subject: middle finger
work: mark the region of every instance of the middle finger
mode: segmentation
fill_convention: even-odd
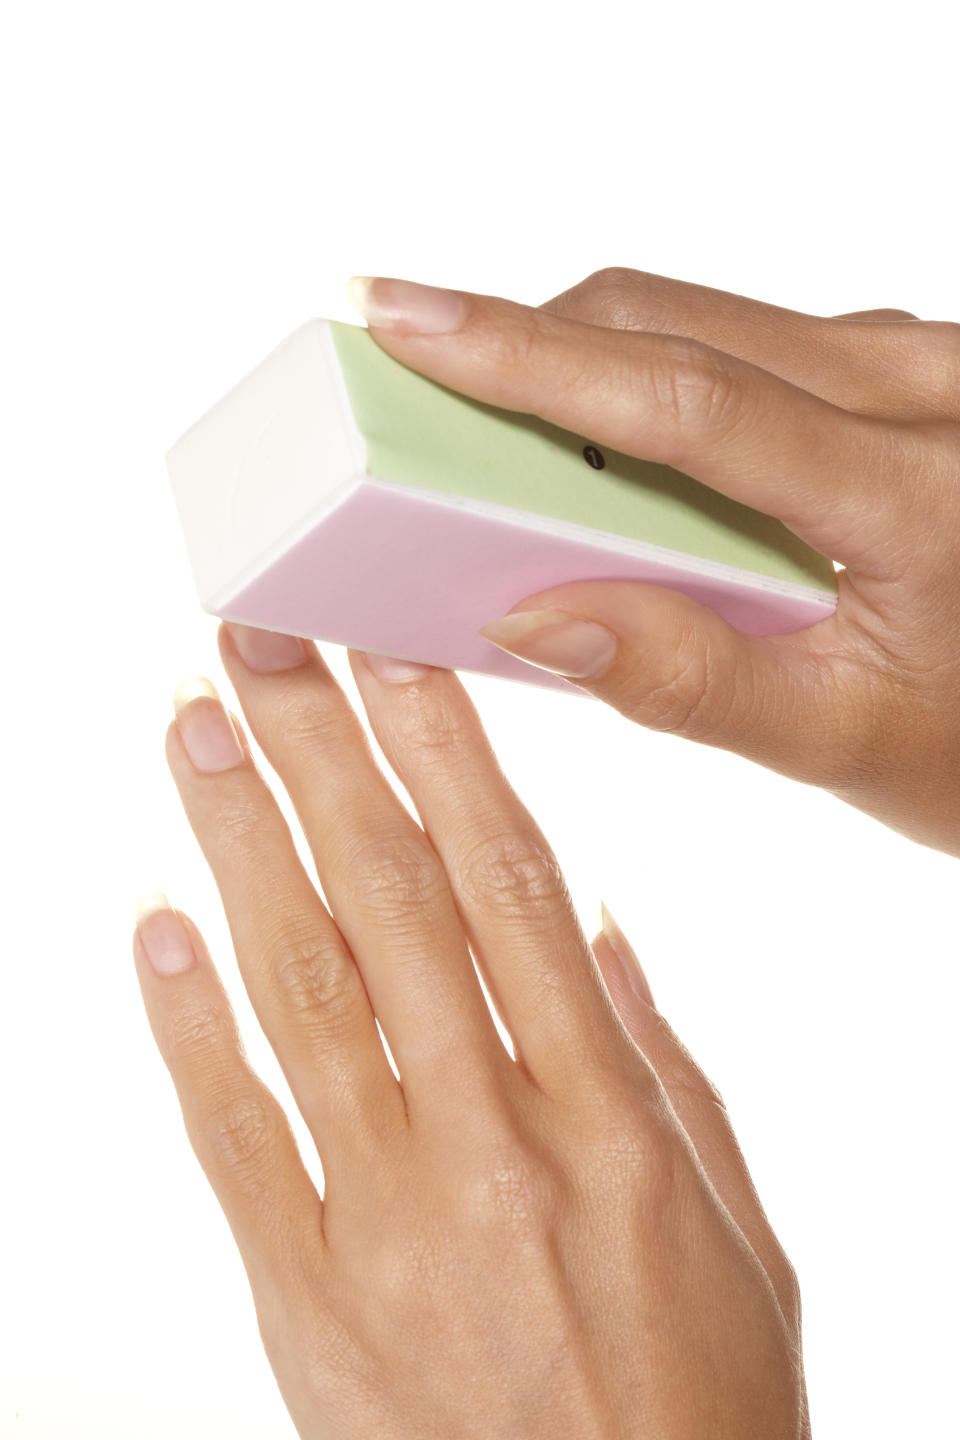
[[[357,716],[313,644],[303,642],[302,655],[291,660],[290,638],[229,622],[220,627],[221,657],[254,735],[286,789],[303,828],[330,911],[351,950],[396,1063],[409,1106],[468,1085],[473,1096],[505,1074],[511,1064],[482,995],[443,866],[423,832],[406,810],[376,763]]]
[[[409,682],[378,680],[361,651],[349,651],[349,660],[378,743],[409,793],[449,877],[471,947],[524,1066],[540,1087],[561,1094],[595,1078],[594,1059],[610,1052],[619,1034],[593,954],[583,933],[557,860],[538,825],[504,776],[472,702],[455,673],[438,667]]]

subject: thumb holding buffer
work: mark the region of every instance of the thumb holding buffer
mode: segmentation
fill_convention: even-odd
[[[528,598],[506,616],[480,629],[485,638],[523,659],[564,676],[644,726],[738,751],[747,757],[800,779],[819,781],[824,742],[838,721],[830,714],[832,690],[822,664],[787,636],[765,637],[742,634],[713,611],[676,590],[632,582],[582,581],[557,587]]]

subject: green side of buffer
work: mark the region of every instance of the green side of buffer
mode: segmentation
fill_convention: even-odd
[[[634,458],[598,445],[605,467],[593,469],[582,452],[592,441],[528,415],[503,410],[466,397],[420,375],[384,353],[364,327],[331,320],[330,329],[358,426],[367,440],[369,473],[380,478],[541,514],[830,593],[837,593],[834,565],[793,535],[781,522],[731,500],[670,467]]]

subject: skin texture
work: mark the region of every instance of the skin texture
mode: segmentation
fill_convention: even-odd
[[[755,1193],[720,1097],[657,1011],[634,954],[615,928],[587,943],[548,843],[503,776],[462,685],[442,669],[387,683],[351,651],[350,664],[378,746],[410,796],[419,824],[388,785],[352,709],[311,643],[273,669],[241,659],[243,631],[222,628],[220,653],[251,730],[290,797],[316,865],[322,901],[234,716],[237,741],[219,699],[195,689],[167,733],[167,760],[222,897],[243,978],[320,1155],[325,1185],[322,1200],[305,1172],[282,1108],[248,1067],[223,989],[196,926],[167,909],[144,919],[134,938],[135,962],[153,1032],[174,1080],[190,1139],[228,1218],[248,1273],[267,1354],[302,1437],[640,1437],[644,1440],[809,1440],[796,1279]],[[426,315],[436,334],[416,333],[406,282],[377,279],[364,290],[374,339],[405,364],[476,399],[541,417],[622,451],[669,464],[777,518],[843,566],[837,616],[792,636],[745,637],[685,597],[662,587],[580,581],[525,598],[514,611],[551,610],[606,631],[617,641],[603,669],[570,677],[639,723],[726,748],[837,795],[920,842],[960,855],[960,575],[960,327],[889,310],[820,318],[642,272],[604,269],[539,308],[466,292],[436,292]],[[472,964],[484,978],[516,1053],[503,1048]],[[397,1065],[397,1081],[379,1039],[378,1021]],[[175,964],[171,925],[184,941]]]
[[[612,266],[536,308],[471,292],[437,292],[461,303],[433,301],[429,320],[444,333],[420,334],[409,303],[419,286],[383,277],[366,283],[362,295],[374,340],[402,363],[477,400],[539,417],[626,453],[671,465],[745,504],[773,515],[841,566],[836,615],[793,635],[751,638],[733,629],[710,610],[667,588],[623,582],[575,582],[523,598],[510,613],[546,609],[602,626],[616,637],[612,660],[587,676],[505,643],[504,648],[558,671],[640,724],[732,750],[805,783],[818,785],[920,843],[960,856],[960,436],[960,325],[884,309],[823,318],[641,271]]]
[[[301,862],[285,819],[256,767],[245,732],[209,691],[194,686],[167,732],[167,758],[187,815],[220,891],[245,986],[319,1152],[325,1184],[322,1200],[305,1171],[283,1109],[247,1065],[227,1000],[199,931],[185,915],[162,908],[142,920],[134,936],[135,963],[152,1029],[180,1099],[188,1135],[231,1226],[248,1273],[264,1345],[299,1435],[315,1440],[428,1440],[432,1437],[640,1437],[644,1440],[808,1440],[797,1281],[755,1193],[720,1097],[655,1008],[633,952],[615,929],[587,942],[550,846],[502,772],[457,675],[431,667],[400,683],[375,678],[361,652],[349,652],[352,672],[379,748],[412,799],[416,820],[385,778],[354,711],[311,642],[287,668],[256,672],[241,658],[242,628],[221,627],[220,654],[251,731],[289,795],[314,860],[325,904]],[[472,953],[517,1052],[513,1059],[499,1037],[471,960]],[[392,1072],[373,1019],[380,1021],[400,1076]],[[174,965],[173,930],[186,942]]]

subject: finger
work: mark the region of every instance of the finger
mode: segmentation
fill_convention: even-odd
[[[270,1290],[281,1289],[306,1256],[319,1257],[323,1250],[322,1205],[302,1163],[289,1123],[279,1103],[247,1064],[229,1003],[198,930],[182,912],[171,910],[165,896],[156,895],[139,907],[133,945],[136,969],[151,1029],[175,1086],[190,1142],[231,1226],[258,1301]]]
[[[730,748],[755,761],[811,783],[825,783],[849,730],[843,714],[849,688],[839,683],[829,642],[815,639],[825,628],[837,629],[832,618],[794,635],[754,636],[735,629],[711,609],[679,591],[634,582],[580,581],[558,586],[522,600],[510,614],[483,627],[480,633],[508,652],[569,679],[639,724],[716,746]]]
[[[428,839],[401,802],[376,763],[360,721],[313,644],[231,623],[219,629],[220,652],[251,729],[288,793],[302,825],[329,908],[352,953],[399,1070],[407,1108],[462,1106],[464,1088],[476,1099],[484,1085],[494,1083],[512,1067],[483,997],[444,869]]]
[[[846,319],[861,320],[873,322],[909,320],[915,321],[921,318],[910,312],[904,310],[880,308],[855,312],[848,312],[832,317],[836,319]]]
[[[946,327],[919,322],[910,328],[895,322],[918,318],[901,310],[876,310],[831,317],[812,315],[732,293],[624,267],[611,267],[596,272],[537,308],[562,317],[594,325],[691,337],[763,368],[846,410],[900,420],[950,417],[956,414],[955,387],[938,383],[937,352],[942,348],[945,361],[950,343]]]
[[[795,1281],[791,1267],[765,1213],[734,1132],[721,1095],[653,1005],[648,982],[633,950],[604,906],[604,928],[591,945],[609,994],[626,1030],[658,1076],[680,1123],[686,1132],[712,1185],[769,1275],[785,1313],[795,1302]]]
[[[446,871],[471,948],[524,1067],[542,1088],[566,1090],[590,1077],[592,1058],[611,1043],[609,1011],[601,983],[560,868],[546,838],[505,777],[470,699],[454,672],[424,667],[424,674],[410,678],[381,657],[349,651],[350,664],[377,742],[410,796]]]
[[[288,826],[275,799],[257,771],[238,723],[230,720],[209,680],[200,677],[177,688],[174,701],[176,716],[167,733],[167,759],[189,822],[208,862],[221,895],[244,982],[262,1027],[276,1054],[319,1151],[329,1181],[342,1169],[351,1174],[405,1125],[404,1102],[387,1060],[363,983],[349,951],[301,863]]]
[[[779,518],[798,536],[829,557],[870,572],[897,565],[902,530],[913,520],[914,490],[907,482],[917,463],[916,438],[900,425],[844,410],[758,366],[686,337],[609,329],[573,321],[495,297],[459,292],[440,292],[394,280],[369,281],[364,306],[374,339],[396,359],[438,382],[486,403],[535,416],[624,454],[671,466],[740,502]],[[442,333],[417,333],[417,324],[446,326]],[[423,291],[429,296],[428,314],[421,314]]]

